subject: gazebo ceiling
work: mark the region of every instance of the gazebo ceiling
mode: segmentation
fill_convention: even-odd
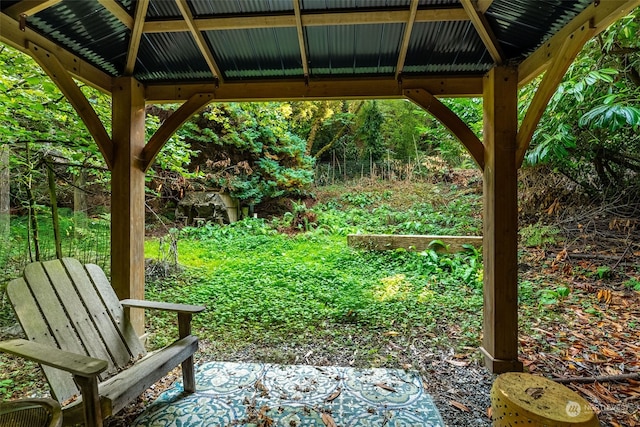
[[[291,85],[292,89],[281,97],[292,97],[309,83],[363,81],[382,97],[404,81],[422,81],[418,85],[437,95],[476,95],[482,93],[479,78],[496,64],[518,65],[581,13],[599,5],[591,0],[117,0],[1,0],[2,40],[24,50],[33,49],[34,44],[45,50],[64,49],[57,57],[73,76],[109,92],[110,78],[132,76],[150,88],[150,98],[154,98],[154,89],[188,85],[195,91],[213,87],[256,88],[259,95],[268,83]],[[186,99],[186,94],[156,90],[155,100]],[[365,93],[354,83],[353,96]],[[439,78],[441,87],[434,86]]]

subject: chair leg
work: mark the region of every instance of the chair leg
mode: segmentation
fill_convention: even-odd
[[[83,377],[78,375],[74,375],[74,379],[79,386],[80,387],[83,401],[82,402],[84,410],[84,421],[86,427],[103,427],[102,413],[99,394],[98,395],[97,379],[95,376],[89,377]]]
[[[194,361],[193,356],[191,356],[181,363],[182,369],[184,389],[187,392],[192,393],[196,391],[195,378]]]
[[[196,388],[195,383],[194,360],[192,355],[182,362],[183,382],[185,391],[191,393],[195,392]],[[192,313],[187,313],[179,312],[178,315],[179,337],[183,338],[191,334],[191,325]]]

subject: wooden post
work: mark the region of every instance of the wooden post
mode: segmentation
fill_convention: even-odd
[[[518,226],[517,193],[516,141],[517,129],[517,96],[518,82],[517,69],[499,66],[489,71],[484,80],[483,90],[484,104],[484,203],[483,246],[484,268],[484,294],[483,341],[481,349],[484,354],[486,365],[492,373],[500,373],[510,371],[522,371],[522,364],[518,359],[518,325],[517,248]]]
[[[144,256],[145,210],[144,200],[145,192],[145,176],[144,167],[139,160],[145,144],[145,113],[144,88],[142,84],[129,76],[115,79],[112,94],[112,116],[113,164],[111,176],[111,270],[112,284],[116,293],[120,299],[144,299]],[[140,309],[131,309],[129,314],[132,325],[140,336],[144,333],[144,312]]]

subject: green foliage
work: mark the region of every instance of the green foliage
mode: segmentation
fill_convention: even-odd
[[[537,247],[544,248],[548,246],[557,244],[560,237],[560,230],[552,225],[535,224],[531,224],[524,227],[519,230],[521,240],[526,247]]]
[[[362,122],[358,128],[357,139],[360,143],[359,148],[360,158],[366,158],[371,157],[374,161],[382,159],[386,152],[381,133],[381,129],[384,118],[379,108],[377,101],[369,101],[362,110]]]
[[[599,279],[607,279],[612,277],[613,273],[611,267],[607,266],[600,266],[596,269],[596,273]]]
[[[208,226],[198,229],[184,229],[178,244],[181,264],[187,268],[182,276],[150,282],[147,288],[149,298],[207,305],[209,310],[194,319],[197,334],[231,343],[241,340],[287,342],[292,345],[312,333],[317,339],[342,339],[339,325],[356,325],[362,333],[391,329],[410,335],[420,335],[452,323],[460,326],[460,339],[451,346],[478,345],[482,302],[481,262],[479,255],[465,252],[453,255],[440,255],[431,250],[420,253],[401,251],[378,252],[358,251],[347,247],[344,237],[311,232],[290,237],[277,233],[263,220],[253,219],[242,221],[230,227]],[[161,315],[150,318],[155,343],[159,345],[170,336],[167,330],[170,320]],[[150,242],[146,248],[158,247]]]
[[[264,103],[248,103],[244,104],[217,104],[209,107],[200,115],[196,117],[179,133],[179,137],[198,147],[207,161],[201,161],[200,171],[209,185],[227,190],[233,196],[249,204],[258,203],[263,200],[286,196],[293,197],[305,194],[312,180],[313,158],[307,155],[305,141],[293,133],[288,119],[291,113],[291,109],[288,104]]]
[[[533,138],[531,150],[527,153],[526,160],[529,165],[548,163],[579,185],[590,195],[597,196],[608,190],[612,195],[618,196],[626,191],[631,191],[639,186],[640,160],[636,154],[640,149],[640,61],[637,54],[640,44],[637,32],[640,27],[640,10],[635,10],[631,15],[619,21],[597,38],[588,43],[569,69],[563,81],[552,98]],[[524,88],[521,94],[522,113],[534,94],[537,83],[533,83]]]
[[[541,305],[554,305],[560,302],[565,300],[570,295],[571,291],[568,287],[563,286],[559,286],[554,289],[541,289],[539,296],[539,301]]]
[[[633,277],[624,282],[624,286],[631,290],[640,291],[640,279]]]

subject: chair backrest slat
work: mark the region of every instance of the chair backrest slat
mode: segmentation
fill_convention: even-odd
[[[98,266],[90,264],[84,266],[76,259],[66,259],[32,263],[24,269],[24,279],[17,279],[8,284],[7,291],[23,329],[30,340],[56,346],[60,349],[101,359],[108,362],[108,369],[100,375],[100,379],[105,380],[127,366],[131,362],[147,353],[133,328],[125,316],[124,310],[103,271]],[[54,396],[61,402],[80,394],[70,374],[55,369],[43,367]]]
[[[93,327],[100,336],[104,345],[117,369],[121,369],[128,365],[132,359],[138,358],[139,354],[132,352],[129,348],[116,323],[112,317],[111,312],[98,292],[91,278],[85,268],[76,260],[68,258],[62,260],[68,274],[76,288],[77,293],[81,299],[83,304],[88,310],[92,318]],[[122,311],[122,308],[118,301],[110,301],[114,311]],[[127,323],[124,318],[124,313],[123,318],[118,320],[119,323]],[[111,294],[114,294],[113,289],[109,286]],[[140,340],[136,338],[136,342],[140,345]]]
[[[36,342],[61,348],[58,341],[54,335],[55,333],[60,339],[60,334],[53,331],[42,312],[41,306],[38,304],[25,280],[21,278],[14,280],[7,285],[7,294],[11,302],[17,317],[28,339]],[[79,396],[80,392],[71,374],[63,371],[46,366],[42,366],[43,371],[50,385],[53,396],[60,402],[66,401],[74,396]],[[64,337],[70,334],[63,334]],[[62,339],[63,343],[67,340]]]
[[[126,344],[132,358],[136,360],[147,353],[135,330],[125,315],[124,309],[120,303],[114,291],[103,270],[98,266],[94,264],[86,264],[84,267],[91,280],[109,313],[113,324]]]

